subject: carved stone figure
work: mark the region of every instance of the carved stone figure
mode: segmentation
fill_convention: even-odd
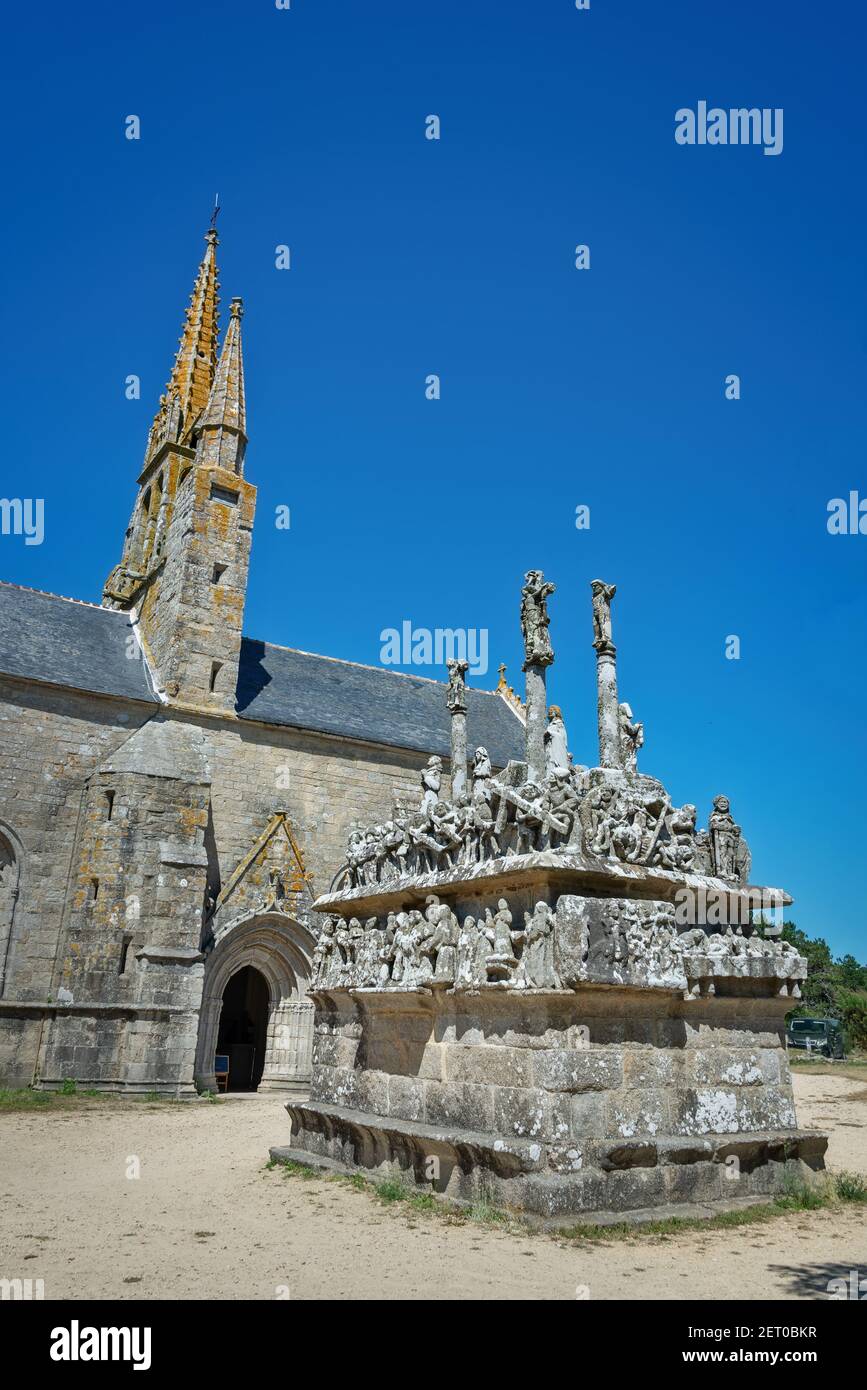
[[[547,598],[555,592],[555,586],[545,581],[542,570],[529,570],[525,576],[525,583],[522,589],[521,622],[525,651],[524,669],[531,665],[546,666],[552,664],[554,657],[548,629],[550,620],[547,611]]]
[[[491,919],[493,939],[491,953],[487,960],[487,975],[489,980],[500,982],[511,979],[519,963],[515,954],[516,941],[524,939],[524,933],[512,931],[513,917],[506,900],[501,898],[498,902],[497,912]],[[486,909],[486,915],[490,917],[490,910]]]
[[[455,988],[466,990],[476,987],[475,968],[479,937],[475,917],[466,915],[461,925],[458,940]]]
[[[428,951],[435,964],[431,983],[436,987],[443,988],[453,985],[456,981],[459,934],[459,924],[457,918],[448,905],[440,904],[436,898],[430,900],[435,905],[433,911],[433,930],[428,942]]]
[[[612,647],[612,630],[610,604],[616,593],[616,586],[606,584],[599,579],[591,581],[594,634],[594,645],[598,650],[600,646],[605,647]]]
[[[475,751],[472,769],[472,795],[474,800],[478,797],[490,798],[490,785],[492,777],[492,764],[486,748],[480,746]]]
[[[537,902],[532,913],[525,913],[525,937],[523,953],[518,968],[516,982],[519,987],[538,989],[562,989],[562,982],[555,964],[555,915],[545,902]]]
[[[696,853],[695,841],[697,809],[694,805],[688,804],[680,808],[672,808],[668,818],[669,841],[664,847],[662,861],[666,867],[684,872],[690,871],[694,864]]]
[[[416,984],[419,939],[412,913],[400,912],[396,916],[396,925],[393,944],[394,955],[391,976],[394,983],[409,986]]]
[[[439,799],[442,777],[442,759],[436,755],[432,755],[429,759],[421,774],[421,780],[423,793],[420,810],[427,815],[433,808]]]
[[[325,987],[331,974],[332,958],[336,945],[335,938],[336,922],[332,916],[325,916],[322,922],[318,939],[313,953],[311,979],[313,989],[320,989]]]
[[[547,780],[544,796],[545,819],[550,847],[557,848],[569,842],[580,803],[580,797],[575,787],[571,768],[562,766],[554,769]]]
[[[472,808],[473,832],[477,858],[479,862],[492,857],[496,857],[500,853],[496,830],[496,820],[488,791],[485,795],[480,794],[474,800]]]
[[[627,775],[635,775],[637,771],[637,752],[644,744],[644,727],[642,723],[634,721],[631,708],[627,702],[620,702],[618,709],[618,717],[622,760],[621,764]]]
[[[517,830],[517,853],[521,854],[539,850],[542,846],[542,834],[545,822],[545,806],[542,790],[536,783],[528,781],[523,786],[517,800],[515,823]]]
[[[476,930],[475,949],[472,970],[473,985],[477,987],[487,982],[488,978],[488,962],[493,952],[494,944],[494,933],[493,920],[488,909],[485,922],[477,919]]]
[[[585,847],[589,853],[599,857],[615,857],[613,841],[613,833],[618,821],[618,810],[616,793],[613,787],[607,784],[603,784],[590,791],[585,804]]]
[[[544,736],[546,764],[546,773],[550,776],[556,769],[571,769],[571,760],[568,749],[567,732],[560,708],[553,704],[548,710],[548,723]]]
[[[282,869],[278,867],[273,867],[269,870],[268,877],[269,885],[263,898],[262,907],[263,911],[284,911],[284,901],[287,895],[284,877]]]
[[[741,843],[742,837],[741,828],[735,823],[730,810],[730,803],[727,797],[720,795],[714,799],[712,812],[709,819],[708,828],[714,873],[722,878],[742,883],[748,882],[751,860],[747,845]]]
[[[466,712],[467,707],[466,694],[465,675],[469,667],[468,661],[455,658],[448,658],[446,663],[449,675],[448,687],[446,697],[447,707],[450,713]]]

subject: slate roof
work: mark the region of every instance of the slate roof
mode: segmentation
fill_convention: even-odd
[[[447,756],[450,750],[450,731],[444,683],[294,650],[244,638],[242,644],[236,706],[240,718]],[[151,687],[145,662],[127,657],[132,629],[127,614],[0,581],[0,673],[63,687],[160,704]],[[523,755],[524,727],[510,707],[497,694],[468,688],[468,740],[471,748],[482,743],[497,766]]]
[[[143,659],[131,659],[127,652],[137,650],[129,615],[0,581],[0,673],[39,680],[50,684],[157,704]]]
[[[444,683],[294,650],[244,638],[242,642],[236,707],[240,717],[334,734],[365,741],[444,755],[450,752],[450,717],[446,708]],[[469,746],[485,745],[495,766],[523,756],[524,725],[499,695],[469,687],[467,721]]]

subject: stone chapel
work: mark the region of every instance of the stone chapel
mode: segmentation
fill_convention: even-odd
[[[327,889],[352,827],[388,818],[395,803],[417,802],[420,773],[433,754],[449,763],[450,739],[445,683],[275,645],[244,634],[244,612],[257,489],[246,475],[247,430],[240,299],[233,299],[219,352],[217,233],[209,229],[170,379],[151,428],[120,560],[105,581],[102,606],[0,582],[0,1085],[58,1088],[67,1080],[101,1091],[182,1095],[216,1087],[215,1055],[230,1057],[229,1088],[302,1091],[310,1077],[313,1009],[307,995],[318,923],[311,902]],[[469,731],[498,769],[520,755],[526,739],[521,704],[507,688],[502,672],[497,691],[467,690]]]

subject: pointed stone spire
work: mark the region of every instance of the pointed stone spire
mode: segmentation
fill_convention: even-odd
[[[242,474],[244,453],[247,442],[244,377],[241,337],[242,299],[235,297],[231,303],[229,324],[207,404],[198,426],[197,462],[204,466]]]
[[[213,381],[217,357],[219,288],[216,254],[218,242],[216,229],[212,226],[205,235],[206,250],[198,269],[172,372],[149,436],[146,461],[164,441],[187,443],[197,420],[206,405]]]

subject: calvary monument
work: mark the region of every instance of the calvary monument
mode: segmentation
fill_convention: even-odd
[[[574,765],[562,711],[546,704],[546,671],[554,660],[547,607],[555,588],[535,569],[527,573],[520,600],[526,679],[524,756],[496,772],[483,745],[469,758],[464,662],[450,662],[446,704],[451,723],[450,789],[438,754],[422,768],[420,802],[395,805],[387,821],[352,829],[345,861],[314,907],[321,917],[309,994],[315,1005],[312,1095],[288,1101],[292,1143],[271,1153],[328,1169],[394,1176],[465,1203],[485,1197],[553,1220],[578,1213],[639,1213],[648,1209],[712,1210],[721,1203],[762,1197],[823,1166],[826,1136],[797,1128],[784,1041],[784,1016],[799,996],[807,963],[768,920],[792,900],[782,890],[749,885],[750,853],[727,796],[716,797],[705,829],[699,829],[695,805],[674,806],[662,783],[637,769],[645,731],[618,693],[611,610],[616,587],[596,579],[591,585],[598,710],[599,766]]]

